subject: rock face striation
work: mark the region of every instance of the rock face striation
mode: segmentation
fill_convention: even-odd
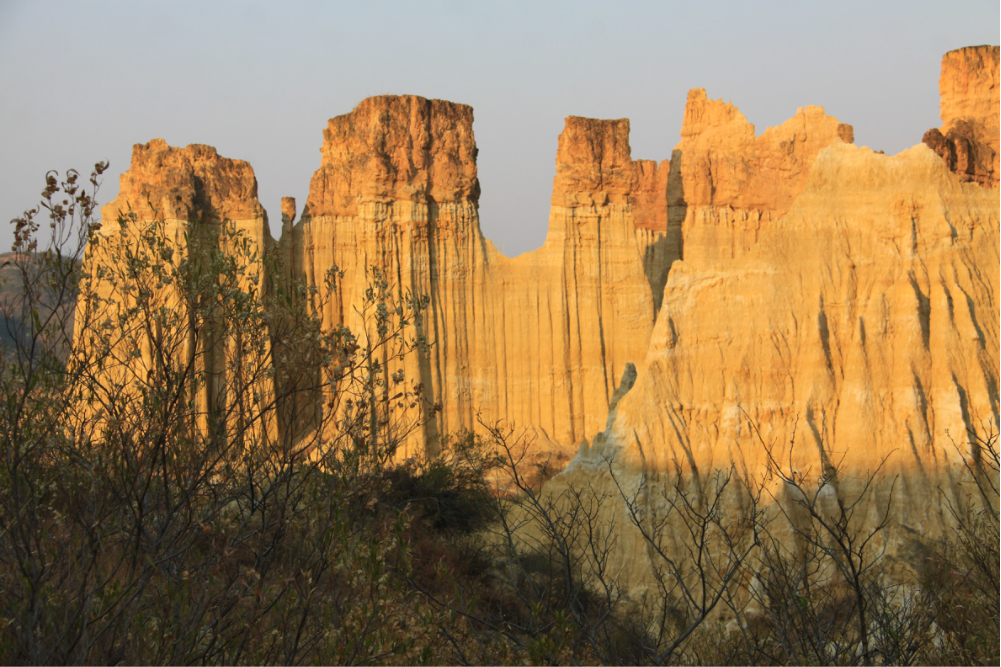
[[[276,281],[304,280],[307,285],[323,287],[329,273],[336,272],[332,296],[320,304],[324,327],[347,326],[366,337],[366,317],[356,308],[377,276],[389,283],[399,305],[410,294],[428,297],[426,316],[408,334],[424,337],[431,346],[405,356],[399,368],[421,388],[423,413],[414,417],[423,427],[405,442],[401,457],[436,447],[442,435],[501,421],[538,439],[537,449],[570,453],[583,436],[599,429],[625,364],[644,356],[654,319],[653,299],[637,244],[632,212],[633,196],[659,201],[642,189],[641,168],[629,158],[628,121],[601,121],[571,117],[560,137],[549,234],[544,247],[515,259],[504,257],[481,235],[477,206],[479,192],[470,106],[411,96],[367,99],[351,113],[330,120],[308,198],[297,222],[295,199],[282,199],[282,235],[278,244],[286,268]],[[131,169],[122,176],[121,195],[103,210],[104,221],[132,211],[144,223],[161,217],[176,247],[185,252],[186,236],[199,239],[225,219],[248,236],[261,253],[272,245],[267,218],[256,197],[256,181],[248,164],[220,157],[211,147],[172,148],[158,140],[135,147]],[[213,376],[225,385],[225,374],[219,368]],[[115,233],[115,224],[108,222],[104,233]]]
[[[990,164],[962,170],[923,144],[891,157],[850,145],[852,130],[809,106],[788,122],[755,138],[735,109],[692,90],[674,163],[680,159],[681,187],[669,180],[672,205],[687,207],[682,226],[683,258],[672,265],[648,352],[631,390],[618,403],[608,425],[554,482],[554,486],[589,484],[618,498],[620,490],[648,499],[673,488],[677,479],[710,480],[715,471],[731,469],[781,506],[795,506],[795,492],[775,474],[780,470],[816,490],[823,479],[844,504],[860,496],[866,480],[873,479],[863,518],[852,530],[872,530],[888,512],[892,526],[880,539],[902,578],[922,575],[921,543],[940,534],[949,518],[946,502],[965,503],[971,471],[981,470],[977,435],[997,431],[999,416],[999,212],[997,183],[979,177]],[[943,117],[947,127],[971,127],[975,155],[989,155],[982,128],[998,126],[997,82],[997,48],[947,53],[943,66]],[[624,535],[619,565],[627,579],[642,590],[651,564],[642,538]],[[629,527],[626,505],[620,502],[606,519]],[[739,513],[749,497],[735,493],[730,507]],[[683,555],[684,543],[664,547]]]
[[[807,185],[780,223],[762,233],[753,249],[732,256],[686,259],[673,267],[646,361],[639,369],[635,388],[619,403],[617,419],[607,436],[621,452],[620,460],[661,470],[705,470],[734,461],[751,470],[767,467],[767,456],[750,421],[786,462],[791,441],[799,468],[818,470],[842,460],[854,471],[873,470],[894,451],[893,469],[932,479],[958,462],[950,437],[967,449],[966,431],[998,420],[998,273],[993,268],[999,261],[997,192],[962,183],[923,145],[890,158],[840,143],[821,152]]]
[[[419,332],[433,343],[428,352],[408,356],[402,370],[420,382],[427,407],[440,400],[444,409],[423,415],[424,428],[415,446],[432,447],[442,434],[504,419],[514,427],[531,428],[547,447],[574,443],[596,427],[606,411],[616,378],[628,361],[643,356],[653,324],[652,299],[637,247],[628,198],[634,186],[627,122],[570,118],[560,140],[549,233],[544,247],[513,260],[500,255],[480,232],[477,205],[479,192],[472,127],[472,110],[468,106],[417,97],[385,96],[366,100],[351,113],[330,120],[302,219],[290,232],[294,272],[311,284],[322,284],[324,274],[334,266],[341,271],[335,296],[324,311],[324,325],[364,326],[352,306],[361,302],[375,268],[403,293],[425,294],[431,302]]]

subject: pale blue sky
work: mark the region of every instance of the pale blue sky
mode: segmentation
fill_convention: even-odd
[[[257,172],[260,198],[277,232],[280,196],[291,195],[304,204],[327,118],[348,112],[367,96],[390,93],[442,98],[473,105],[482,191],[480,216],[483,232],[510,256],[539,246],[545,235],[558,135],[566,115],[632,119],[632,157],[662,160],[677,143],[687,90],[703,86],[711,97],[732,100],[760,132],[789,118],[799,106],[820,105],[855,128],[856,143],[894,153],[919,142],[925,130],[939,125],[937,88],[941,55],[967,45],[998,44],[1001,21],[998,0],[877,2],[543,2],[256,2],[50,2],[0,0],[0,245],[6,251],[12,236],[6,221],[37,202],[47,169],[86,169],[102,158],[112,162],[99,198],[103,204],[118,194],[118,175],[128,167],[132,145],[160,136],[177,147],[197,142],[214,145],[223,156],[248,160]]]

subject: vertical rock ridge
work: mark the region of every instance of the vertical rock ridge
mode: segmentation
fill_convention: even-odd
[[[405,372],[422,383],[427,402],[442,401],[441,413],[426,412],[427,428],[405,447],[433,447],[442,434],[500,420],[536,432],[541,450],[570,446],[605,414],[615,379],[626,363],[643,357],[653,323],[652,300],[638,252],[629,201],[637,175],[629,155],[628,122],[570,118],[560,140],[549,233],[544,247],[515,259],[504,258],[481,236],[477,206],[479,194],[470,107],[421,97],[383,97],[366,99],[352,113],[329,120],[319,166],[300,220],[291,231],[291,245],[302,258],[294,269],[311,284],[320,285],[324,274],[335,265],[342,273],[334,303],[324,315],[325,327],[344,323],[356,330],[362,324],[352,309],[365,292],[367,267],[375,265],[401,289],[430,297],[425,333],[434,344],[425,354],[408,357]]]
[[[183,149],[168,146],[162,138],[134,146],[130,168],[120,177],[120,191],[116,199],[103,207],[101,237],[87,247],[84,262],[85,269],[94,279],[98,298],[115,304],[110,312],[122,314],[136,305],[135,292],[152,292],[164,308],[185,310],[172,286],[159,286],[151,273],[141,290],[127,291],[112,278],[101,278],[101,267],[123,260],[117,255],[125,250],[124,246],[109,252],[108,245],[137,243],[153,221],[160,222],[169,257],[139,257],[139,261],[173,261],[178,267],[183,260],[196,265],[216,250],[232,254],[227,229],[241,233],[248,242],[250,256],[240,256],[249,265],[240,267],[239,279],[246,289],[253,280],[260,291],[269,289],[260,259],[272,243],[266,212],[257,199],[257,182],[252,168],[246,161],[224,158],[211,146],[192,144]],[[178,340],[164,342],[168,354],[193,355],[196,370],[202,377],[194,396],[199,428],[206,434],[210,428],[225,430],[224,424],[211,425],[215,416],[230,413],[228,386],[243,379],[233,376],[233,360],[245,353],[240,339],[218,331],[212,317],[203,312],[205,319],[198,331],[174,332],[187,341],[181,346]],[[134,339],[159,313],[149,312],[136,316],[136,329],[126,334],[101,369],[110,384],[129,392],[136,383],[146,382],[162,370],[149,342]],[[274,394],[273,383],[263,378],[254,392],[264,406]],[[76,344],[91,340],[91,332],[78,330],[87,317],[77,317]],[[161,251],[153,245],[129,249],[147,255]],[[141,359],[127,356],[137,344],[144,351]],[[275,423],[261,425],[274,436]],[[96,305],[89,301],[78,304],[79,309]],[[262,361],[254,356],[248,366]],[[125,234],[120,240],[114,239],[121,230]]]

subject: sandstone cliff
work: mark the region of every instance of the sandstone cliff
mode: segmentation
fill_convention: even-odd
[[[974,182],[986,187],[997,187],[999,182],[999,129],[998,112],[1001,95],[999,84],[999,46],[980,46],[957,49],[944,55],[939,86],[941,98],[940,113],[943,123],[941,129],[930,129],[922,140],[945,161],[951,171],[957,173],[964,182]]]
[[[374,266],[395,285],[401,300],[408,291],[430,297],[428,314],[417,332],[434,344],[425,353],[408,355],[402,371],[419,381],[424,394],[426,427],[412,446],[433,446],[441,434],[502,420],[517,428],[532,428],[545,446],[571,445],[599,425],[623,365],[644,355],[653,321],[652,301],[638,253],[628,198],[635,180],[628,145],[628,123],[570,118],[560,140],[549,233],[544,247],[513,260],[500,255],[480,233],[477,207],[478,189],[470,107],[437,100],[388,96],[366,100],[350,114],[331,119],[324,134],[321,165],[314,176],[301,220],[290,233],[294,272],[317,286],[331,267],[341,271],[336,294],[324,313],[325,325],[363,326],[352,305],[360,303],[371,278],[368,269]],[[427,409],[437,400],[444,405],[440,414]]]
[[[176,283],[198,284],[200,267],[217,266],[219,257],[229,255],[240,263],[232,275],[243,291],[268,289],[261,257],[272,242],[266,213],[257,198],[257,182],[250,164],[221,157],[211,146],[191,145],[184,149],[169,147],[161,138],[133,146],[132,165],[121,177],[119,197],[103,207],[101,233],[87,248],[84,263],[86,274],[75,323],[74,342],[81,351],[100,353],[105,346],[111,351],[101,364],[101,386],[112,395],[156,383],[163,389],[171,369],[190,364],[198,378],[190,377],[195,422],[204,435],[234,411],[227,390],[241,372],[255,379],[238,381],[259,383],[254,392],[260,405],[267,404],[275,389],[260,371],[268,352],[226,327],[213,312],[214,305],[183,299]],[[225,290],[213,268],[210,284]],[[102,411],[100,397],[94,398],[92,408]],[[107,330],[105,319],[119,327],[115,332]],[[243,238],[248,245],[237,248],[232,245]],[[163,272],[153,272],[154,264],[163,267]],[[124,415],[108,415],[109,419],[124,419]],[[274,423],[263,426],[273,432]]]
[[[813,107],[760,137],[733,106],[707,100],[703,91],[692,91],[681,142],[672,159],[658,163],[630,159],[628,120],[608,121],[569,117],[558,144],[549,231],[544,247],[514,259],[502,257],[480,233],[477,206],[479,192],[470,107],[416,97],[383,97],[366,100],[351,113],[330,120],[324,134],[320,165],[298,224],[294,199],[283,199],[281,252],[286,267],[282,282],[303,278],[308,285],[322,287],[330,270],[338,271],[332,298],[322,303],[324,327],[344,325],[361,332],[364,318],[357,310],[373,278],[373,266],[393,287],[397,306],[411,293],[429,297],[429,314],[412,333],[433,343],[425,352],[407,355],[400,365],[421,393],[423,412],[410,416],[425,425],[402,454],[436,443],[442,434],[500,420],[535,433],[541,450],[572,450],[577,441],[600,430],[619,376],[628,363],[642,360],[672,262],[681,259],[685,224],[691,253],[714,242],[712,221],[737,217],[752,226],[781,213],[798,190],[819,147],[839,137],[850,139],[851,130]],[[157,210],[180,232],[175,222],[234,220],[262,249],[270,243],[266,218],[256,199],[256,183],[246,164],[219,158],[211,148],[170,149],[162,141],[139,147],[118,199],[104,211],[108,220],[131,205],[146,220]]]
[[[299,280],[320,289],[329,277],[336,289],[321,306],[324,327],[349,326],[365,345],[379,334],[358,310],[375,275],[391,287],[383,302],[391,310],[417,293],[429,299],[427,312],[405,335],[432,343],[397,358],[384,356],[386,375],[402,369],[420,394],[419,431],[404,442],[403,457],[438,447],[442,435],[500,420],[537,436],[537,448],[570,452],[587,437],[574,464],[553,484],[583,483],[619,495],[612,472],[629,488],[680,474],[698,477],[735,465],[746,478],[765,484],[777,500],[786,493],[770,474],[771,455],[813,480],[840,468],[839,494],[882,465],[876,493],[895,513],[894,549],[904,549],[907,530],[933,535],[944,519],[939,492],[960,494],[965,461],[977,453],[965,430],[998,423],[998,348],[997,49],[977,47],[945,55],[942,78],[942,136],[891,158],[852,146],[853,129],[815,107],[800,108],[791,119],[758,135],[737,108],[693,89],[689,94],[680,140],[669,161],[632,161],[626,121],[569,117],[559,140],[547,239],[542,248],[515,258],[503,257],[480,232],[473,113],[468,106],[410,96],[374,97],[327,123],[318,168],[298,223],[292,199],[282,200],[283,274],[268,277],[277,283]],[[199,145],[176,150],[158,140],[135,148],[132,169],[122,177],[122,195],[103,212],[106,222],[131,206],[143,221],[160,211],[177,246],[184,252],[184,231],[201,240],[222,220],[234,221],[260,249],[272,244],[250,167]],[[641,580],[643,543],[636,535],[622,535],[621,564]],[[609,520],[629,524],[621,505]],[[326,409],[314,396],[308,415]],[[224,384],[224,369],[205,361]]]
[[[692,91],[673,165],[680,160],[681,187],[669,181],[670,204],[687,207],[682,228],[683,259],[672,264],[646,361],[638,366],[636,383],[615,407],[608,425],[553,483],[552,490],[586,484],[615,496],[643,492],[644,511],[659,512],[652,499],[680,479],[710,479],[714,471],[734,467],[740,477],[765,488],[765,498],[788,504],[790,491],[775,474],[777,466],[814,487],[825,478],[841,500],[857,497],[866,479],[876,474],[874,493],[856,530],[870,530],[889,508],[893,527],[881,537],[898,576],[913,577],[923,566],[920,541],[940,535],[949,516],[944,502],[964,503],[969,463],[976,471],[981,454],[971,430],[983,435],[997,430],[999,417],[999,214],[997,186],[986,190],[921,144],[892,157],[849,145],[851,130],[809,106],[784,125],[756,137],[733,106],[707,101],[702,91]],[[651,555],[638,533],[625,531],[618,565],[639,591],[648,580]],[[952,97],[947,104],[943,92],[943,110],[990,109],[994,119],[981,119],[979,127],[998,126],[998,107]],[[631,523],[621,501],[606,519],[623,527]],[[996,97],[996,87],[968,85],[968,95]],[[735,492],[730,509],[739,513],[748,500]],[[947,54],[947,64],[967,53]],[[991,77],[972,67],[982,81]]]
[[[944,431],[963,441],[966,430],[997,420],[998,353],[997,304],[998,218],[997,193],[963,185],[922,145],[890,158],[840,144],[821,152],[806,189],[779,223],[762,233],[753,249],[740,255],[684,260],[673,267],[647,358],[633,391],[622,401],[613,434],[634,446],[648,442],[645,459],[659,468],[704,468],[735,460],[754,469],[765,465],[764,454],[747,428],[748,417],[786,453],[786,444],[796,439],[805,462],[836,452],[859,469],[872,468],[895,449],[911,468],[929,470],[954,457]]]
[[[352,113],[332,119],[325,130],[320,163],[298,223],[294,199],[283,198],[280,250],[286,269],[265,280],[287,284],[299,279],[321,290],[330,274],[335,288],[329,300],[317,300],[325,328],[347,325],[367,340],[375,337],[358,310],[376,273],[391,286],[390,308],[404,303],[410,294],[429,298],[428,313],[405,334],[432,344],[397,361],[385,357],[387,375],[402,369],[421,395],[421,413],[411,415],[423,428],[407,440],[401,457],[436,446],[442,434],[498,421],[535,435],[539,451],[571,451],[583,436],[599,429],[622,368],[644,357],[654,319],[654,299],[639,251],[633,209],[640,211],[644,231],[664,231],[667,167],[630,160],[627,121],[602,121],[570,117],[559,140],[549,232],[544,247],[515,259],[502,256],[480,233],[477,205],[479,191],[470,107],[416,97],[383,97],[366,100]],[[172,148],[159,139],[135,148],[131,169],[122,176],[121,194],[103,210],[106,236],[116,233],[116,216],[133,211],[142,224],[162,217],[170,245],[185,255],[190,238],[211,243],[222,220],[245,233],[259,254],[271,245],[266,216],[256,198],[256,181],[248,164],[219,157],[211,147]],[[226,384],[223,357],[206,361],[217,386],[204,387],[203,405]],[[315,395],[316,407],[299,406],[299,415],[322,412],[323,398]],[[284,350],[275,358],[298,359],[297,350]],[[109,260],[94,251],[91,266]],[[295,372],[315,375],[317,368],[297,367]],[[209,350],[226,345],[207,341]]]

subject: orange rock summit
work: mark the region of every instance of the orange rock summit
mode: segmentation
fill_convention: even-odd
[[[924,135],[923,142],[933,149],[963,181],[977,183],[985,187],[996,188],[999,182],[999,132],[998,110],[1001,96],[998,79],[999,65],[999,46],[978,46],[954,50],[944,55],[939,86],[941,99],[940,112],[943,123],[942,129],[933,128]]]
[[[359,204],[371,202],[390,204],[394,202],[435,203],[477,203],[480,192],[475,159],[476,149],[472,130],[473,112],[470,106],[439,100],[429,100],[414,96],[383,96],[366,99],[350,114],[330,119],[324,132],[321,165],[313,177],[304,215],[315,217],[357,215]]]
[[[102,217],[107,222],[113,222],[120,213],[126,214],[131,210],[144,220],[160,215],[166,219],[217,221],[225,219],[230,220],[266,219],[266,213],[257,199],[257,183],[252,167],[246,161],[222,158],[212,146],[193,144],[183,149],[168,146],[163,139],[154,139],[147,143],[134,145],[131,168],[120,177],[120,191],[118,197],[102,209]]]

